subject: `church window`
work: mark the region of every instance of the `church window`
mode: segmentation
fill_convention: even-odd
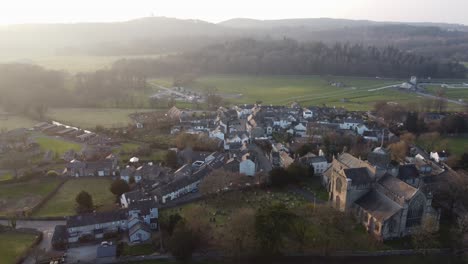
[[[421,223],[424,211],[425,201],[423,197],[419,196],[418,195],[411,203],[408,209],[407,217],[406,226],[407,227],[419,226]]]

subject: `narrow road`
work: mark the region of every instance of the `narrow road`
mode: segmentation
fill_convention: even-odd
[[[257,159],[258,157],[259,171],[261,170],[266,173],[270,172],[272,169],[272,165],[271,163],[260,148],[256,145],[254,144],[250,144],[248,147],[248,149],[254,152],[255,152]]]
[[[464,106],[466,106],[468,105],[467,103],[455,100],[446,98],[442,98],[437,96],[425,93],[417,92],[415,93],[417,94],[426,97],[434,99],[441,99],[447,102],[448,102]]]
[[[184,98],[187,100],[191,100],[190,96],[184,94],[180,92],[173,90],[172,89],[161,86],[160,85],[152,84],[154,86],[160,89],[165,90],[170,93],[175,94]]]

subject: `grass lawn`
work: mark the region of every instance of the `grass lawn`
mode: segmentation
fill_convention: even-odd
[[[35,235],[9,231],[6,232],[0,232],[0,264],[11,264],[15,263],[16,258],[22,255],[35,240]]]
[[[140,147],[144,147],[140,144],[134,143],[124,143],[119,146],[120,147],[115,148],[113,152],[118,155],[118,156],[122,162],[128,162],[128,161],[131,157],[136,156],[141,159],[145,160],[158,161],[163,161],[165,158],[167,151],[168,150],[160,149],[151,149],[151,153],[150,154],[145,156],[137,155],[136,154],[136,150],[137,152]]]
[[[67,141],[63,140],[59,138],[41,137],[38,137],[34,139],[36,140],[36,141],[40,146],[43,151],[49,151],[49,150],[61,156],[62,155],[69,150],[72,149],[76,151],[80,151],[82,147],[80,144]]]
[[[53,108],[48,111],[48,116],[55,121],[63,123],[67,125],[71,125],[87,129],[93,129],[99,125],[107,128],[120,127],[124,127],[131,123],[130,114],[140,112],[155,111],[150,109],[128,109],[106,108]]]
[[[34,126],[37,122],[29,118],[16,115],[11,115],[13,116],[8,116],[8,118],[6,119],[2,119],[4,118],[0,117],[0,131],[4,129],[6,130],[10,130],[20,128],[30,128]]]
[[[123,250],[122,255],[125,256],[133,256],[146,255],[150,255],[156,251],[156,249],[153,244],[149,243],[151,244],[147,244],[131,245],[125,244]]]
[[[9,180],[13,178],[13,174],[9,172],[8,173],[2,174],[0,174],[0,182],[3,181]]]
[[[115,199],[114,195],[110,192],[109,188],[112,181],[106,178],[96,178],[88,178],[72,179],[68,180],[52,198],[34,215],[37,216],[43,217],[48,216],[67,216],[76,214],[75,207],[76,204],[75,199],[77,194],[82,191],[87,191],[92,196],[94,204],[98,211],[101,210],[107,210],[113,208]]]
[[[0,216],[8,215],[16,211],[29,209],[35,205],[40,202],[40,200],[48,194],[59,184],[60,180],[53,178],[40,178],[29,182],[10,184],[4,185],[0,185]]]
[[[448,143],[448,151],[452,153],[452,154],[461,155],[465,152],[468,152],[468,138],[466,137],[456,137],[454,138],[450,137],[446,137],[448,138],[444,138]]]

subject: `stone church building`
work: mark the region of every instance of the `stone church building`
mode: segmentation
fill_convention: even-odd
[[[420,225],[425,217],[432,217],[438,225],[439,217],[439,213],[431,206],[432,198],[430,194],[425,194],[421,190],[410,185],[399,179],[397,175],[392,175],[390,171],[383,174],[379,173],[376,167],[347,153],[344,153],[333,159],[332,163],[328,170],[324,173],[322,181],[327,188],[330,201],[335,208],[341,211],[351,212],[361,222],[368,232],[383,240],[401,237],[410,234],[414,229]]]

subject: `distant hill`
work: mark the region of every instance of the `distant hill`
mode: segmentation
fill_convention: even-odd
[[[124,22],[106,23],[46,24],[31,24],[7,26],[0,26],[0,58],[7,56],[11,60],[22,58],[29,58],[35,55],[126,55],[170,53],[194,50],[210,45],[247,37],[261,40],[291,38],[302,42],[321,41],[326,43],[343,42],[358,43],[366,45],[385,46],[392,45],[404,50],[443,58],[468,61],[468,27],[463,25],[434,23],[403,23],[340,19],[320,18],[291,19],[275,20],[233,19],[216,24],[198,20],[186,20],[163,17],[149,17]]]
[[[305,18],[291,19],[269,20],[260,20],[244,18],[234,18],[217,24],[232,28],[253,29],[253,28],[260,29],[269,29],[281,27],[299,27],[306,28],[309,30],[315,30],[319,31],[323,30],[338,29],[354,27],[359,27],[383,25],[407,25],[425,27],[437,27],[448,30],[457,31],[463,31],[468,32],[468,26],[459,24],[439,23],[433,23],[419,22],[415,23],[407,22],[379,22],[367,20],[334,19],[332,18]]]

